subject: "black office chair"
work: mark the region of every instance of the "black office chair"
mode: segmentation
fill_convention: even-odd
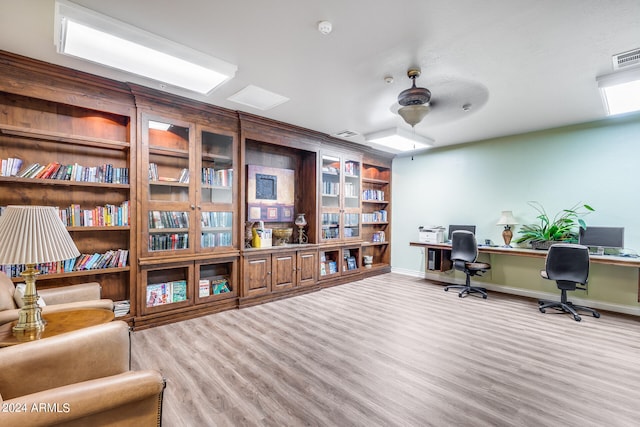
[[[484,272],[490,269],[491,265],[487,263],[477,262],[478,250],[475,236],[472,232],[464,230],[457,230],[452,233],[452,243],[451,258],[454,268],[466,274],[466,285],[449,285],[444,288],[445,292],[452,288],[462,289],[458,295],[462,298],[465,294],[480,293],[483,299],[487,299],[487,293],[485,288],[473,286],[469,285],[471,276],[479,275]]]
[[[556,281],[558,287],[561,291],[561,301],[551,301],[541,300],[538,302],[540,312],[545,313],[547,308],[553,308],[564,312],[571,313],[576,321],[580,321],[581,317],[578,313],[579,310],[586,311],[598,319],[601,315],[595,310],[587,307],[575,305],[567,300],[567,291],[573,291],[577,289],[586,290],[589,271],[589,252],[588,247],[575,244],[558,243],[552,245],[549,249],[546,259],[545,270],[541,271],[542,278]],[[581,285],[585,287],[577,287]]]

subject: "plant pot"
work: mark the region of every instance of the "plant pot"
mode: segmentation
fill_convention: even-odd
[[[531,248],[537,250],[548,250],[553,244],[560,243],[564,243],[561,241],[532,241],[531,244]]]

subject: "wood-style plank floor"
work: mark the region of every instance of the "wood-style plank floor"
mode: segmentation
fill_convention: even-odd
[[[491,292],[487,301],[472,296],[460,300],[455,291],[444,292],[442,287],[417,278],[392,273],[242,310],[234,310],[133,333],[133,369],[156,368],[167,378],[163,419],[163,426],[595,426],[640,426],[640,320],[605,312],[599,320],[585,314],[581,322],[575,322],[570,315],[538,312],[536,301]]]

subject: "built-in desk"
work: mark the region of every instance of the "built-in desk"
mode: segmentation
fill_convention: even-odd
[[[548,251],[519,248],[514,248],[479,246],[478,251],[479,253],[515,256],[535,258],[545,258]],[[635,268],[639,269],[638,292],[638,302],[640,302],[640,258],[634,258],[605,255],[590,255],[591,263]],[[425,267],[428,268],[429,262],[429,250],[440,251],[440,261],[438,270],[444,271],[451,268],[451,263],[446,261],[450,259],[451,244],[433,244],[418,242],[410,242],[410,246],[420,247],[425,249]]]

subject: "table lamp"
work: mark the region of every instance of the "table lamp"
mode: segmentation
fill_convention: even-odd
[[[513,216],[512,211],[502,211],[501,216],[499,220],[495,225],[503,225],[504,227],[502,234],[504,242],[505,243],[503,247],[507,247],[508,248],[512,247],[510,244],[513,234],[511,228],[512,225],[517,225],[518,223]]]
[[[65,226],[59,217],[54,207],[40,206],[7,206],[4,212],[0,217],[0,264],[25,264],[26,268],[21,274],[24,279],[26,286],[23,298],[24,304],[19,313],[19,319],[13,330],[15,335],[35,334],[44,329],[45,323],[41,315],[41,309],[37,302],[39,298],[35,285],[36,277],[39,273],[35,268],[35,264],[61,261],[78,257],[80,254]]]

